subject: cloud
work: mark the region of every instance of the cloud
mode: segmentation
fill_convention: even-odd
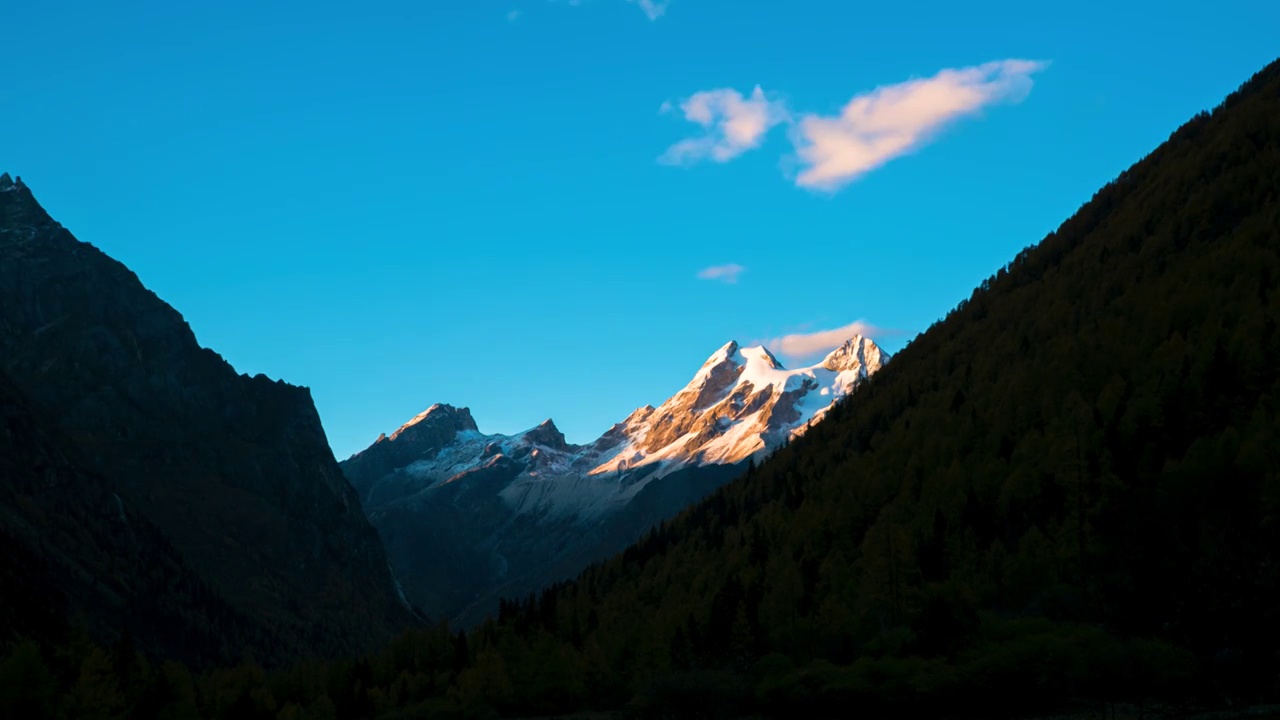
[[[629,3],[637,4],[650,20],[656,20],[664,14],[669,4],[670,0],[628,0]]]
[[[883,330],[864,321],[859,320],[841,327],[807,333],[796,333],[765,341],[763,344],[775,351],[791,357],[805,357],[832,350],[856,335],[873,338],[888,334]]]
[[[740,274],[746,271],[745,267],[735,263],[708,267],[698,272],[697,278],[707,280],[715,280],[730,284],[736,283]]]
[[[523,14],[519,9],[509,11],[506,15],[507,22],[514,22]]]
[[[706,130],[703,135],[683,140],[669,147],[658,159],[661,164],[686,165],[707,159],[717,162],[726,162],[751,149],[758,147],[769,130],[788,119],[787,109],[781,101],[769,99],[760,87],[756,86],[749,97],[745,97],[736,90],[726,88],[697,92],[678,105],[686,120],[698,124]],[[660,112],[671,112],[676,108],[668,101],[661,106]]]
[[[913,151],[929,141],[944,127],[987,106],[999,103],[1016,103],[1025,98],[1032,86],[1031,75],[1045,68],[1047,63],[1012,59],[986,63],[978,66],[943,70],[932,77],[881,87],[853,98],[835,118],[810,114],[800,117],[794,134],[799,160],[806,167],[796,176],[796,185],[823,190],[836,190],[894,158]]]

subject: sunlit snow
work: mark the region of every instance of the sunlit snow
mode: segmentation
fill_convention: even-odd
[[[474,472],[495,466],[502,457],[522,464],[522,470],[498,493],[515,512],[552,520],[599,517],[627,503],[650,482],[689,465],[734,464],[766,454],[806,430],[861,381],[878,370],[888,357],[871,340],[856,336],[815,365],[787,370],[764,346],[742,348],[732,341],[713,353],[684,388],[658,407],[641,407],[595,442],[581,446],[559,444],[559,433],[550,422],[516,435],[487,435],[471,429],[458,432],[456,439],[433,456],[411,464],[399,471],[422,492],[455,481],[465,481]],[[392,440],[442,407],[435,404],[397,430]],[[550,437],[554,447],[538,442]]]

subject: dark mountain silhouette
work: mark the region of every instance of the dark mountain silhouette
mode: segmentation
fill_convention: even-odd
[[[333,457],[308,391],[265,378],[238,375],[216,352],[202,348],[181,316],[142,285],[133,273],[92,246],[79,241],[46,214],[27,187],[5,175],[0,178],[0,368],[42,424],[76,461],[76,470],[91,476],[125,508],[153,525],[188,566],[232,607],[275,633],[285,653],[358,653],[390,638],[413,618],[400,598],[381,546]]]

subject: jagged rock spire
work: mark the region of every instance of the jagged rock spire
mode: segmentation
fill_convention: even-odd
[[[568,445],[565,437],[550,418],[536,427],[524,433],[526,438],[536,443],[544,446],[562,450],[568,449]]]

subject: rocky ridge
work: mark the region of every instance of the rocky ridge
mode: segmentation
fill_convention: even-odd
[[[409,599],[429,615],[475,621],[495,605],[498,595],[516,595],[569,576],[631,543],[654,524],[672,516],[741,472],[747,460],[760,459],[819,420],[834,403],[879,369],[888,358],[869,338],[853,337],[815,365],[789,370],[766,348],[727,343],[709,357],[685,387],[660,405],[639,408],[588,445],[570,445],[551,420],[514,435],[483,434],[468,409],[436,404],[341,464],[384,542]]]

